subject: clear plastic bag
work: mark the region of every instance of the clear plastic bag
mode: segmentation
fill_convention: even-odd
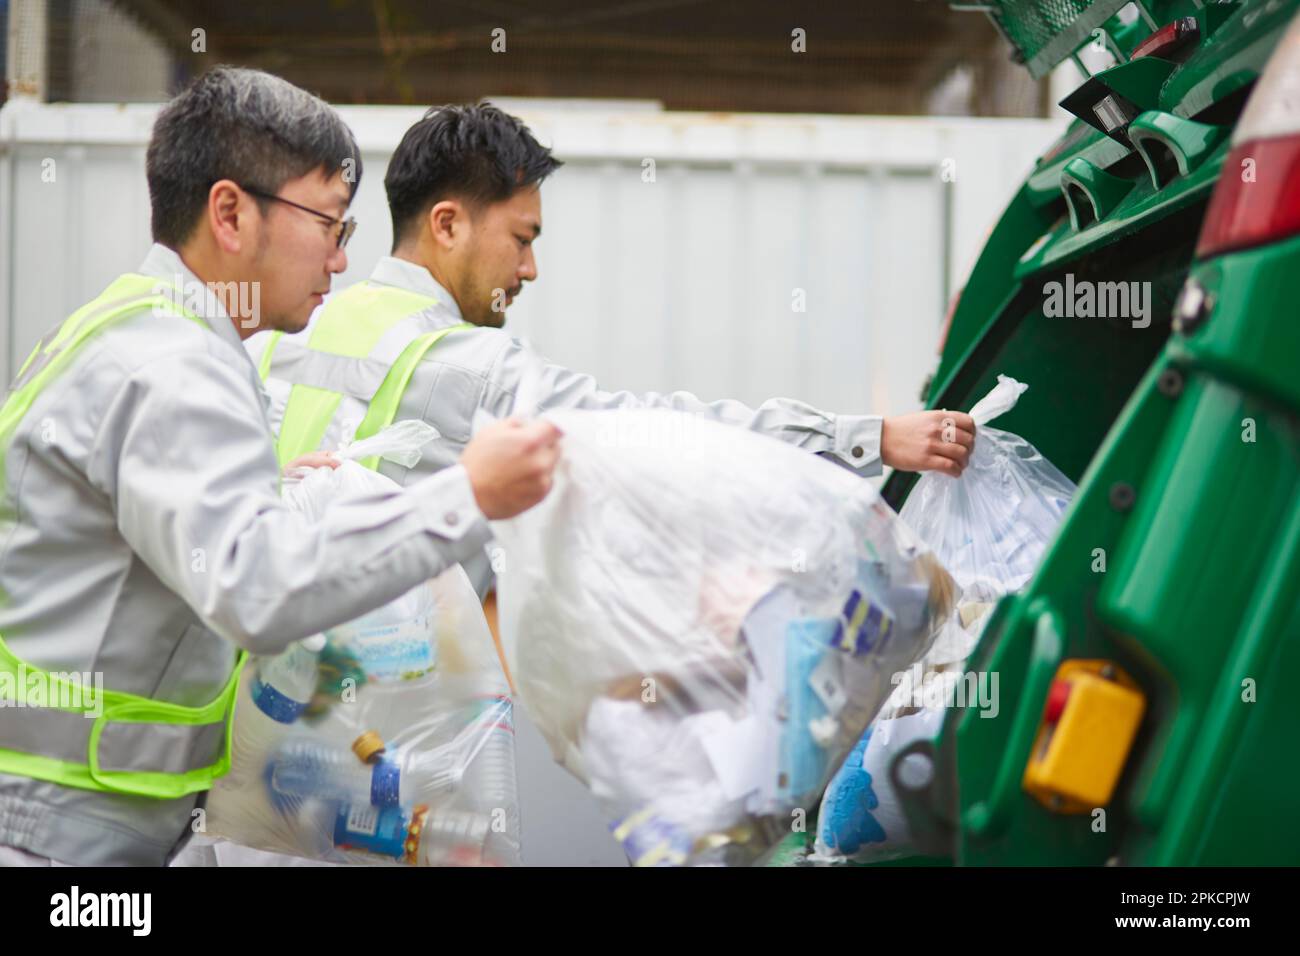
[[[933,471],[921,476],[899,515],[931,547],[962,588],[962,604],[923,658],[900,677],[897,689],[826,789],[819,815],[814,860],[876,862],[916,853],[888,773],[895,755],[915,739],[939,735],[946,714],[957,703],[996,715],[997,674],[966,674],[963,664],[977,641],[992,604],[1005,594],[1024,588],[1033,575],[1076,487],[1030,444],[1014,434],[987,427],[987,422],[1012,409],[1028,386],[1000,374],[997,385],[969,411],[979,429],[969,466],[957,480]],[[954,701],[958,684],[964,698]]]
[[[463,569],[455,567],[358,620],[327,631],[323,641],[304,642],[277,658],[253,661],[242,677],[234,723],[231,771],[211,788],[206,809],[206,833],[239,846],[216,846],[216,858],[284,866],[284,860],[248,848],[332,863],[447,865],[519,865],[519,828],[512,698],[481,605]],[[403,422],[341,451],[339,468],[302,469],[285,480],[284,496],[297,510],[317,515],[336,494],[392,486],[391,480],[356,462],[374,454],[412,463],[411,454],[437,433],[422,422]]]
[[[1001,374],[997,385],[969,411],[979,429],[969,464],[959,479],[936,472],[925,473],[917,482],[899,514],[958,581],[967,600],[996,602],[1002,595],[1023,588],[1031,578],[1074,493],[1075,485],[1022,437],[986,426],[987,422],[1012,409],[1028,386]]]
[[[503,641],[519,695],[559,761],[590,788],[631,861],[639,865],[749,862],[808,820],[826,781],[893,688],[892,675],[921,657],[954,607],[954,582],[867,483],[847,470],[776,440],[685,414],[662,410],[568,411],[547,414],[564,434],[553,488],[542,504],[494,528],[500,546],[498,588]]]

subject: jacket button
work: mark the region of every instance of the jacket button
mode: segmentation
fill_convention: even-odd
[[[860,446],[854,446],[851,451],[854,458],[860,458],[864,456],[864,449]]]
[[[456,512],[452,511],[453,512],[448,512],[444,515],[444,519],[447,525],[454,528],[458,523],[459,517]]]

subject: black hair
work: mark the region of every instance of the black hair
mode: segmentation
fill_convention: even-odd
[[[541,146],[521,120],[486,102],[477,105],[433,107],[405,133],[389,163],[384,182],[393,226],[395,248],[434,203],[454,197],[476,207],[508,199],[518,190],[540,182],[562,164],[547,147]]]
[[[213,183],[227,178],[245,187],[275,194],[285,183],[318,169],[328,177],[341,170],[354,197],[362,172],[361,155],[352,132],[328,103],[280,78],[258,70],[220,66],[205,73],[161,110],[153,128],[146,159],[153,239],[175,249],[188,239],[197,226]]]

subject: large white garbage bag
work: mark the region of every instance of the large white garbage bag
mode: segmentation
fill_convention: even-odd
[[[632,863],[748,862],[810,818],[827,778],[894,687],[890,677],[922,656],[953,608],[953,581],[867,482],[846,470],[777,440],[684,414],[662,410],[570,411],[547,414],[565,434],[552,492],[538,507],[495,526],[502,636],[520,697],[560,762],[590,787]]]

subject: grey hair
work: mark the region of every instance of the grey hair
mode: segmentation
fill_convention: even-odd
[[[195,230],[213,184],[223,178],[274,195],[287,182],[317,170],[330,177],[342,169],[354,197],[362,173],[360,153],[353,134],[330,104],[272,74],[252,69],[219,66],[205,73],[163,108],[155,123],[147,153],[146,167],[151,206],[151,224],[154,241],[177,249]]]

